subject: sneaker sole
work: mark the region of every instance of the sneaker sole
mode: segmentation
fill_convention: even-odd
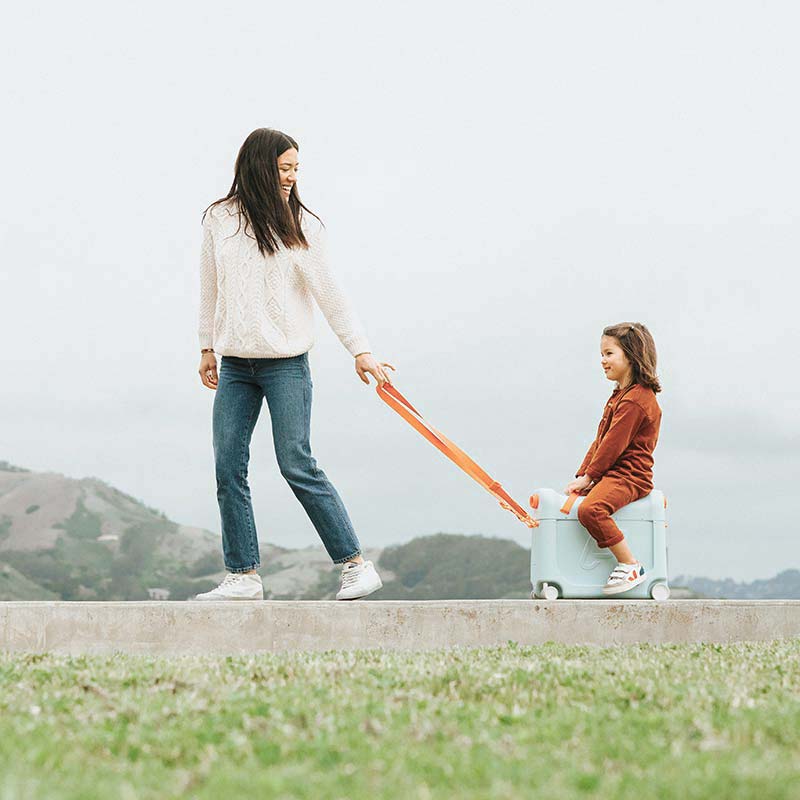
[[[641,576],[634,581],[614,587],[604,587],[602,591],[606,595],[614,595],[626,592],[636,587],[645,581],[645,576]]]
[[[367,596],[377,591],[383,587],[382,581],[380,579],[377,584],[372,588],[370,588],[366,591],[361,594],[355,596],[341,597],[336,596],[336,599],[342,601],[359,599]]]
[[[263,596],[245,597],[215,597],[209,598],[197,597],[191,598],[195,601],[202,602],[213,602],[217,601],[221,602],[234,601],[255,601],[264,599]]]

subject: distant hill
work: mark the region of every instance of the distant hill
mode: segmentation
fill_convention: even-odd
[[[441,533],[431,536],[421,537],[399,546],[387,548],[380,558],[380,568],[393,572],[393,578],[384,579],[384,589],[374,597],[382,600],[399,599],[473,599],[526,598],[530,597],[530,551],[512,541],[485,537]]]
[[[127,600],[150,599],[152,590],[163,590],[154,596],[183,599],[215,586],[224,575],[220,534],[177,524],[144,503],[96,478],[72,479],[56,473],[34,472],[0,461],[0,599]],[[419,599],[528,597],[529,551],[510,541],[441,533],[392,548],[366,548],[364,556],[379,565],[385,588],[379,593],[379,599]],[[332,599],[338,589],[338,572],[321,546],[292,550],[260,542],[266,598],[275,599]]]
[[[750,582],[737,582],[730,579],[716,580],[707,578],[680,576],[673,580],[675,584],[685,587],[693,592],[696,596],[714,599],[800,599],[800,570],[790,569],[780,573],[773,578],[757,580]]]
[[[0,600],[58,600],[62,599],[58,594],[47,590],[29,579],[8,564],[0,562]]]
[[[497,599],[502,598],[528,598],[530,594],[530,556],[528,550],[511,541],[477,535],[467,536],[459,534],[441,533],[417,538],[405,544],[365,553],[365,557],[371,558],[379,569],[384,585],[383,589],[366,599],[373,600]],[[338,571],[332,572],[329,567],[320,571],[319,580],[307,590],[296,595],[297,599],[333,599],[338,589]],[[273,588],[273,579],[280,578],[281,573],[264,576],[265,587]]]
[[[0,461],[0,600],[145,600],[154,597],[182,600],[215,586],[225,574],[219,533],[171,522],[165,515],[95,477],[74,479],[55,473],[39,473]],[[509,540],[441,532],[392,547],[367,549],[363,555],[378,565],[385,587],[370,600],[404,600],[529,598],[529,550]],[[293,550],[261,542],[262,574],[267,599],[330,599],[336,595],[339,573],[321,546]],[[680,576],[672,581],[673,597],[750,598],[800,598],[800,570],[787,570],[771,580],[741,583]]]
[[[72,479],[56,473],[37,473],[0,461],[0,599],[87,599],[110,600],[149,599],[148,587],[164,587],[171,590],[171,596],[187,596],[197,586],[206,586],[209,581],[197,580],[205,575],[224,571],[219,553],[219,536],[202,529],[180,525],[171,521],[163,514],[96,478]]]

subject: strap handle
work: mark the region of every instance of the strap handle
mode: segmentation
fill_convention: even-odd
[[[462,450],[443,434],[428,424],[408,400],[390,383],[378,384],[376,390],[380,398],[441,452],[495,497],[503,508],[512,512],[516,517],[530,528],[538,527],[538,521],[533,518],[507,494],[500,484],[496,481]]]
[[[560,512],[568,515],[570,513],[573,506],[580,494],[574,492],[569,494],[560,510]]]

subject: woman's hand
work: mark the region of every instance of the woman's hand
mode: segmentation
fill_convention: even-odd
[[[396,371],[394,366],[386,362],[378,362],[371,353],[363,353],[355,356],[355,369],[360,379],[365,383],[369,384],[368,374],[373,376],[378,384],[391,383],[388,375],[384,368],[390,369]]]
[[[217,363],[214,353],[202,353],[199,372],[203,385],[208,388],[216,390],[218,382]]]
[[[564,491],[566,494],[579,493],[591,485],[592,479],[587,475],[583,475],[578,478],[567,485]]]

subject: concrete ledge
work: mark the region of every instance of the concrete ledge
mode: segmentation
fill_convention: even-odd
[[[551,641],[571,644],[612,645],[647,642],[656,643],[757,641],[800,636],[800,601],[732,601],[680,600],[671,601],[559,600],[550,602],[526,600],[481,600],[473,601],[364,601],[122,602],[0,602],[0,651],[29,652],[177,655],[226,654],[305,650],[381,648],[396,650],[420,650],[457,646],[487,646],[505,644],[510,640],[527,645]]]

